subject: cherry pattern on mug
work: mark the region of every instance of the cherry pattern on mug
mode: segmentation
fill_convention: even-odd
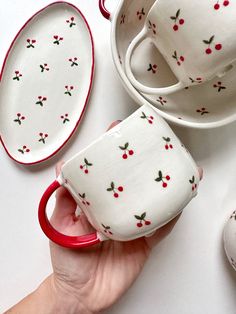
[[[214,10],[218,10],[221,8],[221,4],[224,8],[225,7],[229,6],[230,2],[230,1],[227,0],[221,1],[220,0],[218,1],[214,4]]]
[[[155,180],[157,182],[162,182],[162,186],[163,188],[167,188],[168,186],[167,182],[170,181],[171,177],[167,174],[168,175],[163,175],[162,171],[160,170],[159,169],[158,176]]]
[[[179,57],[177,51],[175,50],[172,56],[173,59],[175,59],[178,66],[182,66],[181,65],[185,60],[184,56],[180,55]]]
[[[114,182],[111,182],[110,185],[110,187],[106,189],[108,192],[113,192],[113,194],[114,198],[118,198],[120,194],[117,192],[121,192],[120,193],[124,191],[124,190],[123,186],[120,186],[116,187]]]
[[[209,55],[213,53],[213,46],[214,44],[214,48],[216,51],[220,51],[222,48],[222,44],[220,43],[215,43],[215,35],[212,35],[209,39],[205,40],[204,38],[203,42],[206,46],[207,44],[207,49],[206,47],[205,52],[208,56]]]
[[[112,233],[111,228],[110,226],[107,226],[103,224],[101,224],[104,230],[103,229],[104,233],[110,234],[108,235],[113,235],[113,231]]]
[[[86,194],[84,193],[78,193],[79,198],[83,205],[88,206],[90,206],[90,202],[86,199]]]
[[[119,146],[119,147],[122,151],[123,152],[122,157],[124,159],[128,159],[128,156],[132,156],[134,153],[133,149],[129,149],[129,144],[127,141],[123,146]]]
[[[146,219],[146,212],[144,212],[140,215],[134,215],[134,216],[138,222],[136,224],[137,227],[140,228],[142,227],[151,225],[151,221]]]
[[[180,17],[181,10],[179,9],[178,9],[175,15],[171,16],[170,17],[171,20],[174,21],[173,29],[174,31],[178,31],[180,26],[182,26],[185,22],[185,20],[184,19]]]
[[[90,173],[89,172],[88,168],[93,166],[93,164],[87,160],[87,158],[84,158],[84,164],[82,164],[80,165],[80,169],[83,170],[84,173],[86,174]]]
[[[189,179],[189,183],[191,184],[192,191],[195,191],[197,188],[197,184],[195,180],[195,176],[193,175],[191,179]]]
[[[173,145],[172,145],[170,137],[162,137],[165,142],[165,150],[172,150],[173,149]]]
[[[140,117],[142,119],[146,119],[147,120],[149,124],[153,124],[154,118],[155,117],[151,116],[146,115],[143,111],[142,114]]]

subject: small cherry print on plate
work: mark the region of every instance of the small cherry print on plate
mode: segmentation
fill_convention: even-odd
[[[20,113],[17,113],[17,116],[13,121],[19,124],[20,126],[25,119],[25,116]]]
[[[35,48],[35,46],[36,40],[34,39],[27,39],[26,42],[27,40],[27,44],[26,48]]]
[[[138,221],[136,225],[138,228],[142,228],[143,226],[147,226],[151,224],[151,221],[146,219],[146,212],[145,212],[140,215],[134,215],[134,216]]]
[[[89,167],[91,167],[94,165],[85,158],[84,159],[84,164],[82,164],[80,165],[80,169],[84,171],[85,174],[88,174],[89,172]]]
[[[47,63],[43,63],[45,64],[40,64],[39,66],[41,70],[41,72],[48,71],[49,71],[49,68]]]
[[[53,38],[54,42],[53,40],[53,44],[58,45],[60,45],[61,41],[62,42],[64,38],[57,35],[54,35]]]
[[[22,76],[22,75],[17,69],[15,72],[15,77],[14,75],[13,80],[20,81],[20,79]]]
[[[43,8],[32,16],[20,30],[12,43],[4,61],[1,73],[1,82],[2,92],[0,96],[0,127],[1,141],[9,157],[18,162],[27,165],[39,163],[49,158],[55,154],[64,146],[75,131],[80,123],[91,92],[94,70],[94,49],[92,35],[88,24],[80,10],[73,5],[65,2],[55,2]],[[16,138],[12,127],[13,123],[18,127]],[[51,25],[57,25],[55,29],[51,30]],[[40,137],[41,130],[46,130]],[[78,92],[82,86],[84,91]],[[25,150],[30,148],[30,154]],[[48,139],[44,134],[49,134]],[[18,112],[22,116],[17,116]],[[27,145],[27,149],[22,147]]]
[[[35,104],[40,106],[43,107],[45,102],[47,101],[47,97],[43,96],[38,96],[38,99],[35,103]]]
[[[162,182],[162,186],[163,188],[167,188],[168,184],[166,183],[171,180],[169,179],[171,179],[169,175],[163,175],[162,171],[160,170],[158,173],[158,177],[154,180],[157,182]]]
[[[120,193],[124,191],[124,190],[123,186],[120,186],[116,187],[114,182],[111,182],[110,185],[110,187],[106,189],[108,192],[113,192],[114,199],[115,198],[117,198],[121,195],[117,192],[121,192]]]
[[[75,19],[72,15],[72,17],[69,18],[71,19],[66,20],[66,23],[69,24],[70,29],[71,28],[76,25],[75,20]]]
[[[43,143],[44,145],[46,142],[47,137],[48,139],[48,134],[46,133],[44,133],[40,132],[39,134],[39,138],[40,137],[38,141]]]

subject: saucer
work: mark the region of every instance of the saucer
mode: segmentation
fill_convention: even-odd
[[[92,36],[88,23],[78,8],[71,4],[64,2],[57,2],[49,5],[38,12],[28,20],[16,36],[9,49],[4,62],[1,74],[0,95],[0,128],[1,140],[6,151],[11,158],[22,164],[34,164],[45,160],[62,148],[75,131],[81,120],[90,94],[94,70],[94,49]]]
[[[212,128],[221,126],[227,124],[236,120],[236,92],[235,88],[236,80],[236,65],[223,77],[214,79],[208,82],[192,86],[167,96],[155,95],[153,96],[140,93],[131,85],[125,73],[124,66],[124,61],[127,49],[133,38],[140,32],[143,27],[146,15],[154,2],[153,0],[141,1],[143,0],[135,1],[121,0],[115,12],[110,17],[112,24],[111,44],[113,59],[117,70],[122,82],[129,93],[139,105],[148,104],[154,105],[159,114],[166,119],[179,125],[200,128]],[[168,86],[177,82],[177,81],[163,57],[152,43],[147,39],[136,50],[133,56],[131,65],[136,78],[146,85],[153,87],[161,87]],[[191,78],[195,80],[198,78]]]

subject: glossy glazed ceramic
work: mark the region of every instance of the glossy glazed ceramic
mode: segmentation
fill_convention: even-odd
[[[111,46],[114,63],[118,73],[124,86],[128,92],[139,105],[148,104],[153,104],[156,108],[157,112],[164,118],[179,125],[197,128],[213,128],[223,126],[236,120],[236,93],[235,89],[236,79],[236,73],[235,69],[231,71],[221,79],[215,79],[205,84],[201,84],[187,88],[182,91],[164,97],[159,95],[153,96],[145,94],[139,93],[132,85],[125,74],[124,67],[124,60],[128,45],[132,40],[141,30],[144,24],[144,19],[154,2],[153,0],[149,0],[145,1],[141,0],[136,1],[120,0],[116,9],[111,15],[104,7],[104,1],[100,1],[100,6],[102,14],[111,21]],[[164,59],[150,41],[146,40],[135,53],[132,64],[136,78],[144,84],[151,86],[164,86],[173,84],[177,82],[172,72]],[[221,8],[223,10],[230,10],[230,6]],[[212,3],[212,10],[214,10],[214,3]]]
[[[133,85],[141,92],[157,95],[157,94],[166,95],[179,91],[185,87],[194,85],[211,80],[215,77],[222,77],[232,69],[232,65],[236,58],[236,45],[234,40],[236,27],[236,6],[235,2],[229,3],[224,2],[224,10],[219,10],[212,6],[212,0],[200,1],[178,0],[157,0],[153,5],[145,17],[145,22],[142,30],[131,42],[127,50],[125,64],[126,74]],[[149,39],[159,51],[164,58],[178,80],[178,84],[162,87],[149,87],[140,83],[134,77],[131,65],[131,60],[136,48],[143,43],[144,39]]]
[[[12,43],[6,56],[1,74],[0,97],[0,128],[1,140],[9,156],[18,162],[25,164],[33,164],[44,160],[55,154],[67,141],[73,133],[81,120],[87,103],[91,88],[94,69],[94,52],[92,36],[88,24],[81,12],[74,5],[64,2],[57,2],[48,6],[37,13],[23,26]]]
[[[94,227],[98,231],[97,238],[94,234],[94,240],[108,238],[120,241],[126,241],[147,235],[151,233],[178,215],[182,210],[197,193],[199,178],[198,168],[190,155],[164,120],[158,115],[154,109],[146,105],[139,109],[118,125],[106,133],[63,165],[57,187],[61,185],[67,188]],[[55,236],[50,226],[46,226],[45,219],[45,196],[43,196],[39,211],[40,223],[47,236],[61,245],[65,245],[65,241],[60,241],[61,237]],[[69,236],[67,246],[81,247],[81,241],[72,240]]]

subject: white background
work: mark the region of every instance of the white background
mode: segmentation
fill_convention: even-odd
[[[236,275],[226,260],[222,244],[222,230],[226,220],[236,206],[236,143],[235,139],[236,123],[213,130],[204,130],[186,129],[174,126],[174,130],[192,153],[195,159],[204,169],[204,177],[197,196],[185,210],[180,220],[169,237],[162,242],[153,252],[141,275],[125,296],[111,309],[106,312],[110,314],[143,313],[180,314],[236,314]],[[56,162],[62,159],[66,160],[101,134],[113,120],[125,118],[137,108],[134,102],[128,95],[120,82],[111,58],[110,43],[110,22],[103,18],[98,9],[97,0],[77,0],[72,2],[78,6],[85,15],[91,27],[95,42],[96,68],[93,90],[83,122],[66,147],[48,162],[30,167],[18,165],[7,156],[4,149],[0,147],[0,259],[0,312],[4,311],[38,286],[39,284],[51,271],[48,243],[38,224],[37,215],[38,202],[43,191],[54,178],[54,169]],[[0,63],[2,63],[9,45],[18,30],[30,16],[49,2],[45,0],[38,1],[26,0],[18,0],[5,1],[1,0],[0,21]],[[108,7],[113,8],[118,0],[108,0]]]

